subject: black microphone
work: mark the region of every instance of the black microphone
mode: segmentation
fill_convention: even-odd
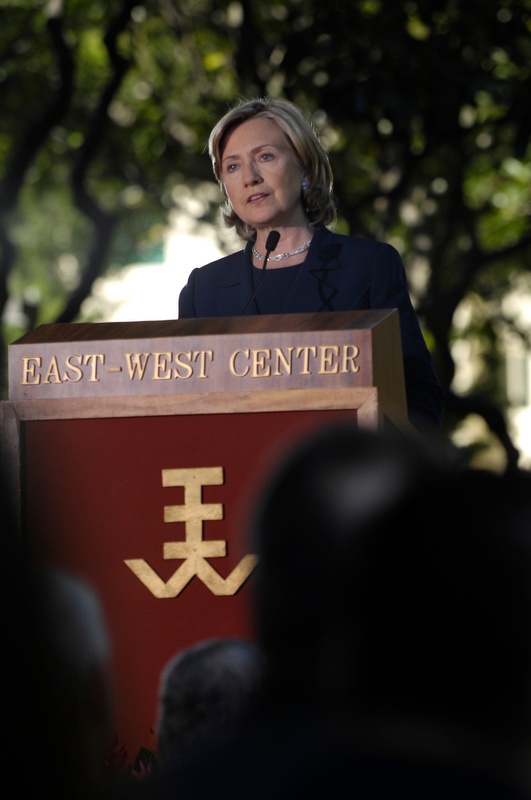
[[[273,252],[277,246],[280,238],[280,233],[275,230],[271,230],[266,241],[266,251],[262,268],[260,279],[251,297],[242,312],[242,316],[246,314],[248,310],[258,293],[259,289],[260,289],[264,279],[266,266],[271,252]]]

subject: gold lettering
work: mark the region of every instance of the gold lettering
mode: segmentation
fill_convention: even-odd
[[[251,350],[252,360],[252,378],[265,377],[269,377],[271,373],[270,367],[266,363],[266,358],[269,359],[271,354],[271,350],[266,349],[262,350]]]
[[[335,375],[339,373],[355,373],[359,371],[359,367],[356,363],[356,359],[359,355],[359,348],[354,345],[305,345],[298,347],[291,346],[284,348],[278,347],[273,349],[237,350],[232,353],[229,363],[231,373],[236,377],[242,378],[247,377],[256,378],[279,377],[283,375],[292,375],[295,369],[301,375],[311,375],[317,366],[319,375]],[[294,365],[294,357],[297,361]]]
[[[211,363],[213,360],[213,351],[211,350],[206,351],[202,350],[195,353],[195,360],[198,360],[199,364],[199,378],[206,378],[207,376],[206,369],[207,357]]]
[[[276,361],[273,370],[273,376],[280,376],[282,372],[281,366],[284,370],[284,374],[291,375],[292,373],[292,355],[294,348],[295,347],[288,347],[287,351],[288,353],[287,357],[281,348],[275,348]]]
[[[309,364],[310,360],[310,355],[315,357],[317,353],[317,348],[314,346],[306,346],[297,348],[297,358],[302,358],[302,362],[303,366],[300,374],[312,374]]]
[[[242,372],[238,372],[236,365],[236,360],[239,355],[244,355],[248,360],[249,356],[249,350],[237,350],[231,356],[229,364],[230,370],[233,375],[237,377],[244,377],[248,374],[250,369],[248,365]]]
[[[222,485],[224,480],[222,467],[206,467],[189,469],[162,469],[162,483],[164,487],[184,486],[184,505],[164,506],[164,522],[184,522],[186,540],[163,543],[163,559],[179,559],[183,562],[168,580],[164,581],[143,558],[127,559],[124,563],[157,599],[175,598],[195,576],[215,595],[222,596],[234,595],[249,577],[258,562],[254,554],[246,554],[226,578],[222,577],[206,559],[226,557],[227,545],[226,540],[203,540],[203,521],[223,519],[223,506],[218,503],[210,504],[202,502],[202,490],[205,485]]]
[[[153,380],[169,380],[172,376],[171,371],[168,367],[168,363],[171,359],[172,355],[170,352],[156,352],[152,354],[155,361],[153,371]]]
[[[202,504],[202,489],[204,485],[222,485],[224,480],[223,467],[205,467],[192,469],[180,468],[162,470],[162,487],[169,487],[184,486],[184,505],[164,506],[164,522],[171,522],[185,521],[190,527],[186,531],[191,535],[186,537],[197,542],[202,541],[202,520],[223,520],[223,508],[221,504]]]
[[[346,373],[350,372],[357,373],[360,368],[355,362],[355,360],[359,354],[359,348],[355,345],[347,345],[343,347],[343,357],[341,371],[342,373]]]
[[[40,368],[42,365],[42,361],[41,357],[22,357],[23,367],[23,372],[21,385],[40,385],[40,373],[36,373],[36,368]]]
[[[337,360],[339,353],[339,346],[320,346],[321,364],[318,374],[337,374],[339,367]]]
[[[63,376],[63,380],[66,382],[77,382],[81,380],[83,376],[83,372],[81,368],[82,356],[78,355],[70,355],[66,360],[66,370]],[[68,372],[68,369],[72,369],[73,375]],[[74,361],[79,362],[75,365]]]
[[[246,554],[228,576],[224,579],[205,559],[195,562],[191,559],[186,559],[167,581],[163,581],[156,571],[143,559],[130,559],[124,560],[125,564],[156,599],[171,599],[177,597],[195,576],[216,596],[228,596],[235,595],[247,580],[255,568],[258,562],[257,556],[253,554]],[[164,551],[164,558],[172,558],[169,552]]]
[[[85,356],[84,364],[91,367],[91,374],[89,378],[89,382],[99,382],[100,378],[99,380],[97,373],[98,364],[104,364],[105,361],[104,354],[91,354]]]
[[[55,356],[51,358],[47,373],[46,374],[43,381],[44,384],[55,383],[62,383],[60,376],[57,359]]]
[[[136,353],[125,353],[129,376],[130,381],[134,379],[137,373],[140,380],[143,380],[146,368],[150,357],[150,353],[144,353],[140,354]]]
[[[193,374],[193,369],[190,363],[189,363],[192,358],[192,354],[189,350],[189,352],[183,352],[176,354],[175,360],[177,367],[175,371],[175,377],[178,378],[185,379],[190,378]],[[184,371],[182,374],[179,370],[180,366]],[[187,362],[183,361],[186,356]],[[194,356],[196,355],[194,352]]]

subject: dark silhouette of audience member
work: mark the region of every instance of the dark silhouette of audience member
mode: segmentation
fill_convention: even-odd
[[[12,779],[15,791],[23,796],[54,800],[65,797],[75,800],[110,798],[104,774],[104,759],[108,752],[112,730],[112,683],[109,670],[110,649],[106,626],[96,592],[79,578],[38,562],[30,557],[26,539],[20,529],[10,483],[2,464],[0,498],[3,570],[0,592],[3,610],[1,627],[3,660],[2,726],[3,730],[2,751],[7,779]]]
[[[1,625],[4,690],[2,694],[2,751],[6,779],[20,796],[50,800],[131,800],[138,782],[121,773],[109,774],[105,763],[111,743],[114,718],[113,699],[114,689],[111,670],[112,647],[97,591],[77,576],[38,561],[31,557],[27,541],[21,531],[10,482],[2,465],[0,497],[3,571],[0,592],[3,611]]]
[[[28,763],[33,765],[33,757],[29,745],[31,731],[32,675],[35,655],[29,643],[29,627],[27,619],[26,594],[28,586],[28,573],[23,544],[14,517],[8,485],[2,465],[0,497],[2,536],[2,579],[0,583],[1,631],[4,690],[2,694],[2,735],[1,750],[6,768],[13,777],[17,791],[27,793],[33,791],[38,785],[32,769],[28,774]]]
[[[346,635],[351,636],[350,621],[344,618],[344,602],[351,597],[352,579],[348,577],[340,583],[338,572],[344,565],[346,547],[360,531],[373,527],[388,508],[393,509],[403,497],[420,494],[422,485],[434,483],[452,467],[451,455],[428,439],[410,438],[395,430],[377,433],[342,423],[304,439],[282,458],[257,499],[250,523],[251,549],[260,556],[254,584],[255,612],[257,633],[267,656],[268,666],[267,679],[274,682],[270,702],[293,704],[300,695],[302,703],[317,701],[316,692],[323,681],[328,695],[330,647],[342,646]],[[330,642],[331,625],[336,618],[348,624],[336,642]]]
[[[257,701],[261,688],[263,664],[262,654],[255,643],[240,638],[221,637],[201,641],[178,652],[166,665],[161,674],[159,692],[157,726],[157,763],[162,764],[171,760],[182,762],[190,750],[215,738],[232,736],[237,728],[241,724]]]
[[[27,591],[29,639],[31,663],[31,704],[28,723],[28,753],[33,764],[40,763],[41,779],[49,782],[52,797],[67,796],[80,799],[102,796],[110,790],[105,769],[105,759],[109,751],[113,730],[113,688],[110,668],[111,646],[99,599],[94,589],[78,577],[49,566],[30,564]]]
[[[531,797],[531,477],[526,473],[506,475],[457,468],[428,443],[397,433],[379,433],[340,424],[320,431],[291,450],[270,477],[259,499],[251,524],[252,546],[259,559],[254,585],[257,635],[267,663],[260,706],[234,739],[219,746],[197,749],[176,770],[169,763],[151,789],[153,798],[197,800],[209,797],[253,800],[333,797],[346,792],[354,798],[511,799]]]

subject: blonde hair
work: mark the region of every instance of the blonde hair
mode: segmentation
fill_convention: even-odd
[[[227,137],[234,129],[247,120],[258,117],[269,119],[276,123],[286,136],[298,161],[307,177],[308,188],[302,189],[304,209],[311,226],[330,225],[336,221],[336,209],[333,193],[333,176],[328,157],[312,124],[295,104],[283,99],[262,98],[241,101],[224,115],[216,124],[211,132],[208,143],[208,150],[212,163],[214,173],[226,200],[222,210],[222,217],[226,226],[230,228],[234,227],[239,237],[244,241],[255,238],[256,230],[246,223],[234,212],[227,195],[221,176],[221,160]]]

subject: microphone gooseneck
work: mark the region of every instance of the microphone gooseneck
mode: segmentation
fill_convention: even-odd
[[[266,250],[262,267],[260,279],[254,291],[242,312],[242,316],[245,315],[256,297],[264,279],[266,266],[270,255],[276,248],[280,239],[280,233],[273,229],[269,234],[266,241]]]

